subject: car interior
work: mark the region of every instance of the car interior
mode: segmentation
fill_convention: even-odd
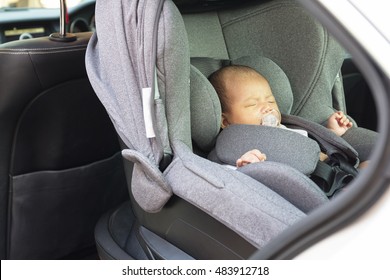
[[[108,13],[103,2],[88,1],[70,10],[66,32],[73,34],[71,40],[58,40],[49,35],[59,31],[58,14],[32,11],[28,20],[12,21],[6,17],[0,20],[0,128],[1,134],[0,193],[1,205],[0,259],[246,259],[291,225],[304,218],[313,210],[327,203],[328,199],[314,186],[305,202],[294,194],[281,194],[266,184],[259,187],[253,179],[229,170],[224,187],[212,191],[200,174],[207,168],[218,175],[206,178],[214,185],[221,185],[219,177],[224,171],[206,159],[213,146],[219,127],[215,105],[217,101],[206,78],[225,63],[260,61],[265,57],[278,66],[274,72],[283,72],[288,78],[292,93],[291,104],[287,102],[286,113],[323,125],[334,110],[346,111],[354,122],[354,129],[345,137],[348,144],[364,146],[358,153],[370,155],[364,145],[375,143],[377,124],[375,104],[368,85],[351,57],[329,32],[296,1],[278,0],[242,1],[220,0],[165,0],[162,5],[160,24],[166,33],[158,32],[158,57],[161,61],[158,86],[161,94],[188,89],[190,99],[182,109],[189,117],[180,119],[184,130],[188,131],[182,142],[171,143],[174,148],[146,176],[140,154],[127,152],[134,144],[129,140],[135,132],[127,127],[125,137],[105,99],[98,94],[96,79],[91,73],[96,60],[92,47],[108,38],[128,37],[118,32],[111,32],[119,20],[103,23],[119,11],[113,8]],[[147,177],[151,181],[166,180],[172,185],[162,199],[153,182],[146,186],[137,177]],[[122,65],[113,57],[123,43],[118,40],[116,44],[99,48],[112,55],[112,64],[107,67],[106,73]],[[278,187],[298,185],[306,179],[295,180],[295,171],[285,168],[287,181],[277,181]],[[170,118],[180,118],[169,111],[181,104],[174,96],[165,107]],[[194,165],[178,168],[176,151]],[[192,181],[175,177],[186,176],[186,169],[200,176]],[[120,79],[113,82],[108,74],[106,86],[116,91]],[[236,191],[232,186],[242,181],[246,187]],[[33,30],[37,31],[28,39],[18,37]],[[181,134],[169,131],[173,135],[180,140]],[[269,171],[281,172],[279,166]],[[161,38],[167,38],[162,47]],[[133,9],[130,4],[124,8]]]

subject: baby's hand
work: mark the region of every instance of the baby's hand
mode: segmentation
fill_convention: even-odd
[[[236,165],[237,167],[241,167],[246,165],[250,163],[260,162],[261,161],[265,161],[266,159],[266,155],[260,152],[259,150],[255,149],[247,152],[243,155],[236,161]]]
[[[328,118],[327,128],[334,132],[336,135],[341,136],[350,128],[353,126],[352,122],[347,118],[343,112],[339,111],[337,111]]]

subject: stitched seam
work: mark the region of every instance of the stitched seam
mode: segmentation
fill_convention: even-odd
[[[219,24],[221,28],[223,38],[226,52],[228,56],[229,59],[231,57],[227,43],[226,36],[225,38],[224,28],[221,22],[220,15],[220,13],[217,13],[217,16]]]
[[[39,50],[39,51],[23,49],[24,50],[0,50],[0,54],[15,55],[27,55],[25,54],[32,55],[51,54],[62,53],[71,52],[84,51],[87,49],[83,48],[81,49],[72,49],[56,50],[52,51],[54,50],[47,49],[47,51],[43,50]]]
[[[0,49],[1,50],[18,51],[42,51],[59,50],[65,50],[70,49],[68,50],[74,49],[78,49],[82,48],[86,49],[87,45],[83,46],[78,45],[76,46],[72,46],[56,47],[38,48],[14,48],[16,49],[10,48],[6,48]]]
[[[292,3],[282,3],[278,4],[275,4],[271,6],[262,8],[253,12],[247,14],[231,20],[229,21],[228,21],[222,25],[223,28],[227,27],[233,24],[256,16],[263,13],[268,12],[272,10],[281,8],[282,7],[296,7],[296,5]]]
[[[328,34],[325,29],[323,29],[324,33],[324,39],[325,43],[323,49],[322,48],[321,58],[315,74],[314,78],[310,84],[310,86],[304,96],[301,100],[294,113],[294,114],[299,115],[303,109],[304,106],[308,100],[309,100],[313,93],[317,83],[320,78],[323,71],[324,66],[327,54],[327,50],[329,42],[329,37],[327,36]]]
[[[37,80],[38,80],[41,87],[42,89],[43,87],[43,85],[41,80],[38,74],[37,70],[33,61],[30,53],[28,53],[28,56],[30,60],[32,66],[34,70],[35,76],[36,74]]]

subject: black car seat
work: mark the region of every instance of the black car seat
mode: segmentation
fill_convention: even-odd
[[[54,41],[46,37],[6,43],[0,46],[0,168],[0,259],[43,259],[84,258],[96,254],[93,231],[98,218],[109,209],[128,199],[125,180],[117,135],[104,108],[96,97],[87,77],[85,67],[85,51],[92,33],[79,33],[76,40],[71,42]]]
[[[90,41],[86,57],[88,74],[94,89],[108,111],[125,148],[122,153],[126,160],[126,170],[131,200],[102,218],[96,228],[96,240],[101,258],[166,258],[227,259],[248,258],[256,249],[260,248],[281,231],[305,216],[298,208],[263,185],[246,176],[211,162],[193,153],[190,128],[190,99],[195,87],[200,92],[214,92],[204,75],[190,65],[186,33],[180,15],[170,1],[131,1],[127,3],[97,3],[96,16],[97,32]],[[142,101],[142,96],[151,92],[158,98],[154,109],[159,122],[154,123],[153,115],[147,120],[148,115],[143,115],[142,105],[151,106],[148,99]],[[206,141],[212,141],[219,129],[219,122],[209,119],[212,132]],[[161,163],[173,148],[173,160],[166,165]],[[217,110],[219,102],[215,99],[209,106],[215,106],[214,115],[220,115]],[[130,17],[119,17],[124,9]],[[159,137],[147,129],[153,128]],[[154,60],[154,49],[158,54]],[[132,212],[136,219],[130,219]]]

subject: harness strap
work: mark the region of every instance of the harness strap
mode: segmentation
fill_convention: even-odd
[[[332,163],[327,163],[319,161],[314,171],[310,177],[324,192],[328,198],[332,198],[344,188],[348,184],[355,178],[357,174],[357,170],[352,168],[342,160],[336,160]]]

